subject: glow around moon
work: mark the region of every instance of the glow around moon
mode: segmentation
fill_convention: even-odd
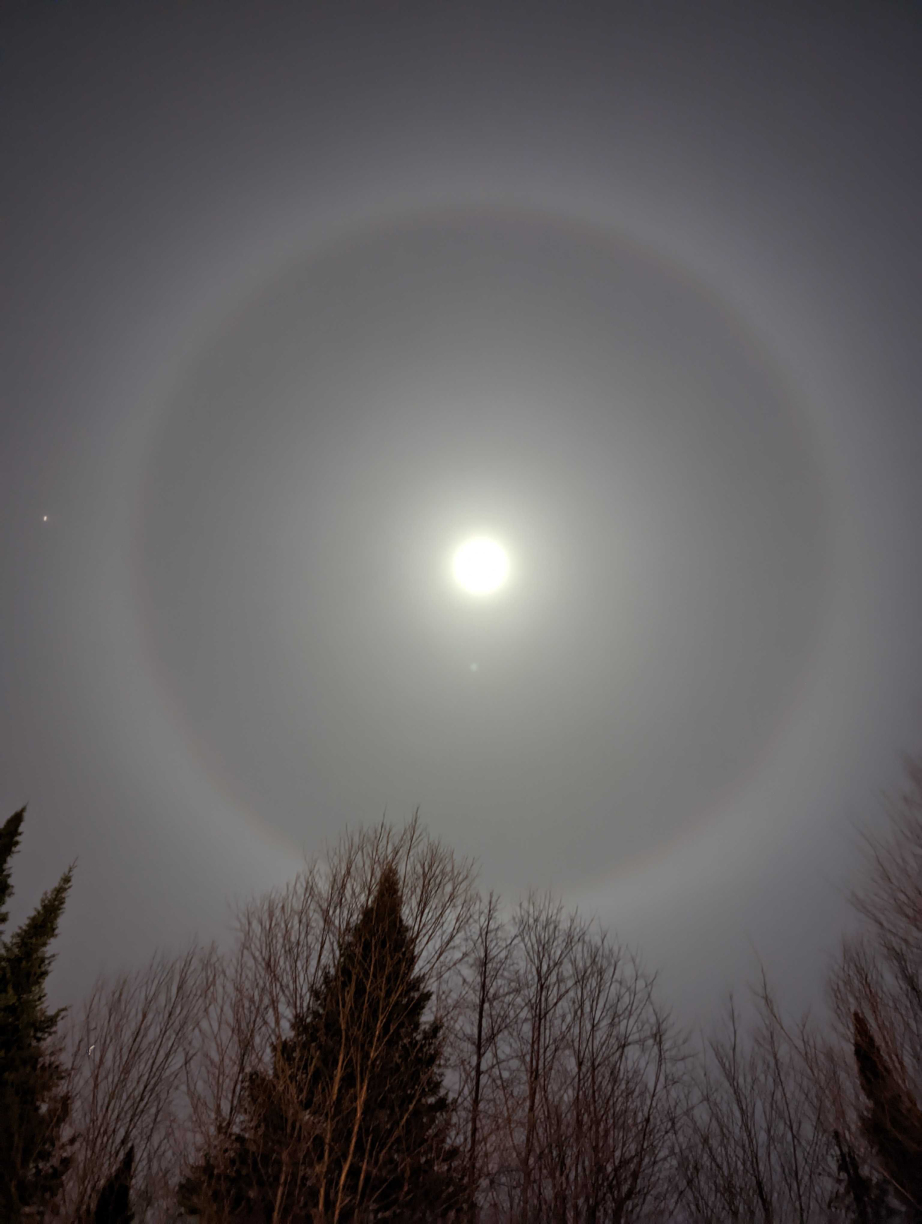
[[[496,541],[488,537],[473,537],[461,544],[454,554],[452,565],[452,574],[457,584],[469,595],[480,597],[493,595],[506,584],[509,574],[509,558],[504,548]]]

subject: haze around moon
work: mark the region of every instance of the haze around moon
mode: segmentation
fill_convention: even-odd
[[[294,797],[310,784],[320,824],[332,831],[356,812],[423,809],[433,830],[473,848],[487,836],[500,880],[522,883],[535,876],[531,845],[571,884],[665,854],[744,785],[793,709],[819,639],[833,579],[827,481],[809,413],[745,323],[687,274],[610,234],[539,215],[484,210],[397,218],[305,258],[242,300],[190,357],[163,406],[139,509],[139,610],[155,672],[208,769],[259,820],[294,838],[305,817]],[[464,540],[472,522],[503,524],[527,583],[514,600],[493,598],[485,618],[447,589],[430,564],[448,539]]]

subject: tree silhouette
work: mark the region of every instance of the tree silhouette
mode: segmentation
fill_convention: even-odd
[[[882,1170],[890,1180],[899,1198],[910,1210],[912,1219],[922,1221],[922,1113],[915,1102],[899,1085],[864,1016],[857,1010],[853,1014],[855,1059],[862,1091],[870,1106],[861,1119],[864,1133],[879,1159]]]
[[[836,1164],[837,1186],[829,1201],[830,1209],[848,1211],[855,1224],[891,1224],[896,1215],[886,1181],[870,1177],[863,1173],[858,1157],[852,1145],[842,1135],[838,1129],[834,1129],[832,1135],[837,1154]]]
[[[93,1217],[93,1224],[132,1224],[135,1216],[130,1204],[131,1182],[134,1157],[134,1149],[133,1145],[127,1149],[119,1166],[102,1188]]]
[[[37,908],[9,940],[0,940],[0,1219],[13,1224],[21,1219],[25,1211],[45,1212],[58,1196],[69,1161],[58,1142],[68,1112],[69,1100],[63,1088],[64,1073],[51,1045],[62,1011],[48,1012],[44,988],[53,958],[48,948],[55,935],[71,882],[72,870],[67,870],[55,887],[43,896]],[[14,813],[0,828],[0,931],[5,925],[9,915],[4,907],[12,893],[10,860],[18,848],[25,808]]]
[[[290,1034],[276,1048],[271,1071],[253,1073],[248,1082],[242,1132],[225,1136],[219,1152],[210,1154],[181,1189],[181,1207],[207,1218],[209,1211],[245,1220],[418,1221],[443,1219],[462,1204],[463,1184],[454,1167],[456,1152],[447,1142],[448,1102],[441,1084],[439,1023],[423,1019],[431,995],[416,972],[415,949],[401,911],[401,887],[395,867],[385,866],[370,901],[340,943],[334,963],[325,969],[306,1014],[295,1017]]]

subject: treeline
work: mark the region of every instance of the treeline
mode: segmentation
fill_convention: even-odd
[[[97,984],[79,1010],[50,1014],[44,999],[50,952],[71,879],[68,871],[19,930],[7,935],[3,925],[23,812],[0,827],[0,1220],[126,1224],[130,1221],[281,1222],[463,1221],[472,1224],[596,1224],[633,1221],[715,1222],[922,1221],[922,775],[922,765],[913,765],[905,796],[891,807],[884,831],[867,839],[865,869],[853,898],[862,933],[843,942],[828,982],[828,1009],[821,1020],[788,1021],[764,977],[743,1017],[731,999],[720,1024],[707,1035],[679,1031],[640,960],[593,922],[536,893],[512,908],[478,891],[473,865],[430,838],[418,822],[351,833],[285,888],[239,907],[230,949],[196,948]]]

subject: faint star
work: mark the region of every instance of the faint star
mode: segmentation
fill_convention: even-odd
[[[43,516],[43,522],[47,522],[48,520],[48,515],[46,514],[44,515]]]
[[[478,671],[479,667],[478,663],[471,663],[469,666],[471,671],[474,672]]]

